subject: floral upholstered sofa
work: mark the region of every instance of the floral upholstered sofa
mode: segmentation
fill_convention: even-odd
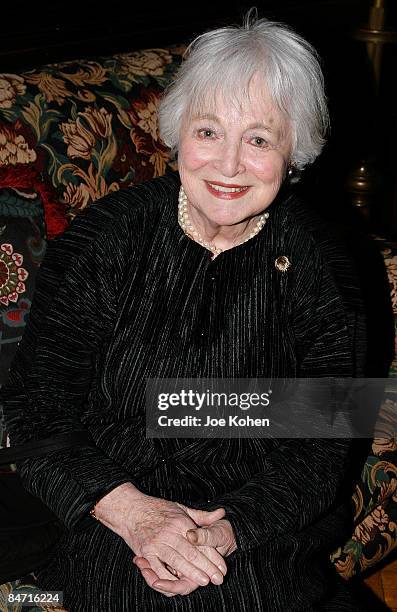
[[[167,150],[158,138],[156,111],[161,93],[180,63],[183,51],[181,47],[150,49],[105,57],[54,64],[16,74],[0,73],[0,383],[4,384],[10,363],[22,334],[33,296],[36,273],[44,255],[47,241],[64,231],[71,219],[97,199],[112,191],[135,184],[173,169]],[[397,546],[397,444],[394,437],[374,441],[372,452],[363,467],[362,480],[357,483],[353,498],[356,527],[351,539],[331,555],[335,568],[343,577],[348,578],[372,566]],[[397,245],[379,241],[379,248],[383,252],[392,288],[393,306],[397,316]],[[9,594],[29,584],[34,586],[34,577],[30,575],[0,586],[0,612],[22,609],[20,604],[7,604]],[[7,446],[7,436],[0,412],[0,445]],[[397,367],[393,366],[391,376],[397,375]],[[7,471],[13,471],[16,466],[8,466]],[[33,610],[46,609],[35,606]]]

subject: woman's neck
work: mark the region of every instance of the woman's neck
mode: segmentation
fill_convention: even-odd
[[[206,242],[213,244],[222,251],[230,249],[236,246],[245,240],[253,230],[261,215],[245,220],[238,224],[230,226],[222,226],[212,223],[204,217],[200,216],[194,208],[188,202],[188,214],[192,224]]]
[[[221,226],[212,222],[198,213],[189,203],[182,187],[181,186],[179,196],[178,217],[179,223],[184,232],[192,239],[211,251],[215,257],[221,253],[247,241],[255,236],[263,227],[269,215],[267,212],[261,214],[245,220],[240,223],[230,226]]]

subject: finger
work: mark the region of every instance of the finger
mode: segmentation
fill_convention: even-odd
[[[146,569],[150,570],[156,574],[157,579],[177,579],[178,576],[175,577],[175,572],[178,573],[178,572],[169,566],[165,566],[155,557],[149,560],[143,557],[136,556],[134,562],[137,567],[141,570]]]
[[[177,549],[169,547],[164,550],[164,557],[160,557],[162,561],[181,573],[185,577],[194,582],[202,586],[206,586],[210,580],[215,584],[221,584],[223,581],[223,575],[215,564],[210,561],[198,548],[189,544],[184,537]]]
[[[196,589],[199,585],[190,581],[184,577],[180,580],[176,579],[173,575],[171,580],[164,578],[160,578],[158,574],[168,575],[168,571],[164,571],[164,568],[160,562],[158,572],[157,572],[152,569],[147,559],[139,558],[137,560],[142,567],[141,573],[149,586],[155,590],[169,597],[177,594],[186,595]],[[152,564],[156,566],[156,561],[152,559]],[[148,564],[150,568],[146,568]]]
[[[158,575],[152,568],[148,560],[142,557],[136,557],[134,562],[137,567],[141,570],[141,574],[146,577],[146,581],[148,582],[149,586],[152,586],[155,581],[161,579]]]
[[[176,581],[159,580],[154,583],[153,588],[162,592],[170,593],[173,595],[187,595],[197,589],[200,585],[189,580],[184,577]]]
[[[155,572],[154,572],[150,569],[142,569],[141,572],[142,576],[148,585],[148,586],[161,593],[168,597],[173,597],[175,594],[171,592],[167,591],[163,588],[159,588],[155,585],[159,580],[159,579]],[[164,581],[167,582],[169,581]]]
[[[144,568],[140,570],[142,575],[143,576],[150,587],[152,587],[155,582],[159,580],[159,576],[150,568]]]
[[[163,564],[157,557],[150,558],[150,569],[156,573],[159,579],[163,579],[171,581],[178,580],[174,573],[171,573],[168,568],[173,566],[168,566]],[[173,568],[175,572],[175,569]]]
[[[176,580],[174,577],[173,580],[168,580],[164,578],[161,579],[156,572],[151,569],[149,561],[143,557],[135,557],[135,564],[141,569],[141,573],[148,586],[168,597],[173,597],[176,595],[187,595],[196,589],[199,585],[192,582],[183,577],[182,580]],[[180,583],[176,586],[173,586],[176,582]]]
[[[152,568],[149,561],[142,557],[137,556],[133,559],[135,559],[135,563],[140,570],[142,575],[147,583],[150,587],[161,592],[167,596],[173,596],[175,595],[163,589],[158,589],[153,586],[155,582],[159,580],[160,576]],[[168,572],[164,572],[164,577],[161,579],[165,580]],[[161,563],[159,573],[163,573]]]
[[[225,514],[225,508],[219,508],[213,511],[200,510],[183,506],[183,507],[186,512],[195,523],[200,526],[208,526],[218,520],[224,518]]]
[[[188,530],[186,534],[187,540],[192,544],[196,546],[205,546],[218,547],[222,546],[227,543],[227,538],[222,527],[218,525],[207,527],[202,527],[194,529]]]
[[[191,581],[182,576],[182,580],[177,580],[172,576],[173,580],[168,580],[165,578],[160,578],[156,572],[152,569],[148,560],[142,557],[134,557],[136,565],[141,569],[141,573],[148,585],[155,590],[169,597],[177,594],[186,595],[195,590],[199,585]],[[159,573],[163,573],[163,567],[160,563]],[[172,568],[165,568],[169,571],[178,572]],[[176,582],[180,583],[176,586],[170,586]],[[154,559],[151,563],[155,564]]]
[[[149,562],[146,558],[137,556],[135,558],[134,556],[133,563],[140,569],[144,569],[148,568],[150,569],[151,567]]]
[[[172,568],[166,564],[165,566],[168,571],[172,574],[178,578],[182,577],[181,576],[180,572],[179,572],[173,568]]]
[[[212,547],[200,546],[199,549],[211,562],[215,564],[225,577],[227,571],[227,566],[225,561],[223,557],[216,549]]]

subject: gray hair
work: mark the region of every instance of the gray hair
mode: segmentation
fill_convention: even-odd
[[[329,118],[324,88],[324,80],[317,53],[309,43],[286,25],[264,19],[252,20],[250,10],[242,27],[228,27],[212,30],[197,37],[189,46],[175,79],[166,90],[159,107],[159,127],[162,140],[175,153],[178,148],[180,129],[184,120],[200,109],[208,109],[208,102],[215,99],[215,93],[220,92],[226,101],[233,104],[247,96],[250,82],[255,74],[259,74],[266,86],[274,103],[287,119],[292,132],[292,150],[290,163],[299,169],[314,161],[321,151],[329,124]]]

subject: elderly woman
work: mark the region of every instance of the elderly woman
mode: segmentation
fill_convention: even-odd
[[[301,169],[320,153],[328,120],[320,66],[310,45],[287,27],[267,20],[247,20],[243,27],[220,29],[198,36],[160,108],[160,129],[165,143],[178,154],[179,172],[109,195],[78,216],[66,233],[51,244],[42,270],[30,322],[11,371],[6,408],[13,444],[84,429],[90,433],[93,444],[23,461],[21,471],[26,488],[43,500],[67,526],[50,563],[38,572],[38,583],[45,590],[63,590],[65,606],[72,612],[114,612],[138,610],[223,611],[362,610],[329,564],[327,555],[349,531],[345,480],[351,444],[345,439],[151,439],[145,437],[145,383],[148,378],[282,378],[357,375],[362,360],[361,303],[352,267],[341,245],[328,237],[327,228],[293,196],[288,184],[290,169]]]

